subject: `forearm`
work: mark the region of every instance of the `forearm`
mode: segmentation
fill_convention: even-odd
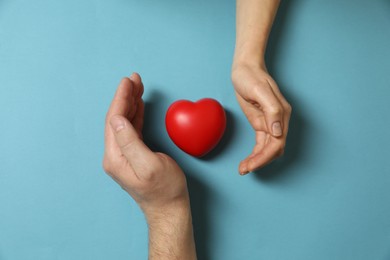
[[[270,31],[279,5],[280,0],[237,0],[236,21],[236,44],[233,65],[241,63],[252,63],[263,66],[264,64],[264,56]]]
[[[148,218],[149,236],[149,260],[171,260],[175,259],[180,260],[196,260],[196,253],[193,232],[191,213],[189,203],[183,207],[178,207],[175,211],[153,214],[153,216]]]

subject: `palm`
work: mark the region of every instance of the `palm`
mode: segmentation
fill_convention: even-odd
[[[138,74],[134,74],[132,79],[124,78],[120,84],[107,114],[107,120],[105,132],[105,153],[103,165],[107,173],[125,189],[140,205],[144,209],[143,205],[151,205],[166,204],[167,201],[172,201],[176,198],[186,198],[186,182],[185,175],[177,164],[172,158],[165,154],[152,152],[142,141],[142,131],[144,119],[144,104],[142,100],[143,86],[141,79]],[[115,135],[112,124],[115,118],[127,121],[125,128]]]

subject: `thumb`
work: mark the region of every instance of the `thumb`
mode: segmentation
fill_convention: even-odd
[[[124,117],[119,115],[115,115],[111,117],[110,122],[116,141],[122,153],[128,161],[134,170],[135,171],[142,170],[146,167],[143,164],[155,157],[155,155],[143,142],[139,137],[137,132],[129,121]]]
[[[267,125],[268,128],[270,132],[273,136],[278,137],[283,135],[282,116],[282,111],[277,108],[272,108],[268,110],[265,110],[265,118]]]
[[[283,130],[282,132],[283,126],[282,124],[283,120],[283,108],[281,104],[275,95],[271,88],[261,88],[259,91],[255,92],[255,99],[262,109],[263,110],[268,130],[273,136],[278,137],[283,135]]]

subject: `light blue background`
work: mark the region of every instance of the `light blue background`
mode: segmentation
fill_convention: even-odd
[[[103,172],[101,165],[103,150],[103,130],[105,113],[120,78],[136,70],[143,76],[145,84],[145,99],[147,104],[145,134],[148,144],[175,157],[186,172],[190,189],[199,259],[234,260],[238,259],[361,260],[390,259],[390,162],[389,158],[390,94],[390,0],[311,1],[307,0],[283,1],[270,40],[267,56],[269,68],[293,108],[286,155],[257,173],[242,177],[237,174],[238,162],[251,151],[254,140],[253,132],[236,103],[230,79],[230,70],[235,38],[235,2],[231,0],[124,0],[104,1],[80,0],[54,1],[0,0],[0,260],[91,259],[147,259],[147,233],[144,218],[137,206],[125,192]],[[165,112],[170,103],[178,99],[196,100],[203,97],[217,98],[229,113],[229,130],[222,143],[213,154],[201,160],[186,155],[173,145],[165,132],[164,121]]]

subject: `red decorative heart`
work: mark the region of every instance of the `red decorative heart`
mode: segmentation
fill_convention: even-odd
[[[187,100],[179,100],[173,103],[167,110],[165,121],[168,134],[174,143],[183,151],[193,156],[200,157],[211,151],[218,143],[222,137],[226,126],[226,115],[224,109],[218,101],[210,98],[205,98],[196,102],[192,102]]]

